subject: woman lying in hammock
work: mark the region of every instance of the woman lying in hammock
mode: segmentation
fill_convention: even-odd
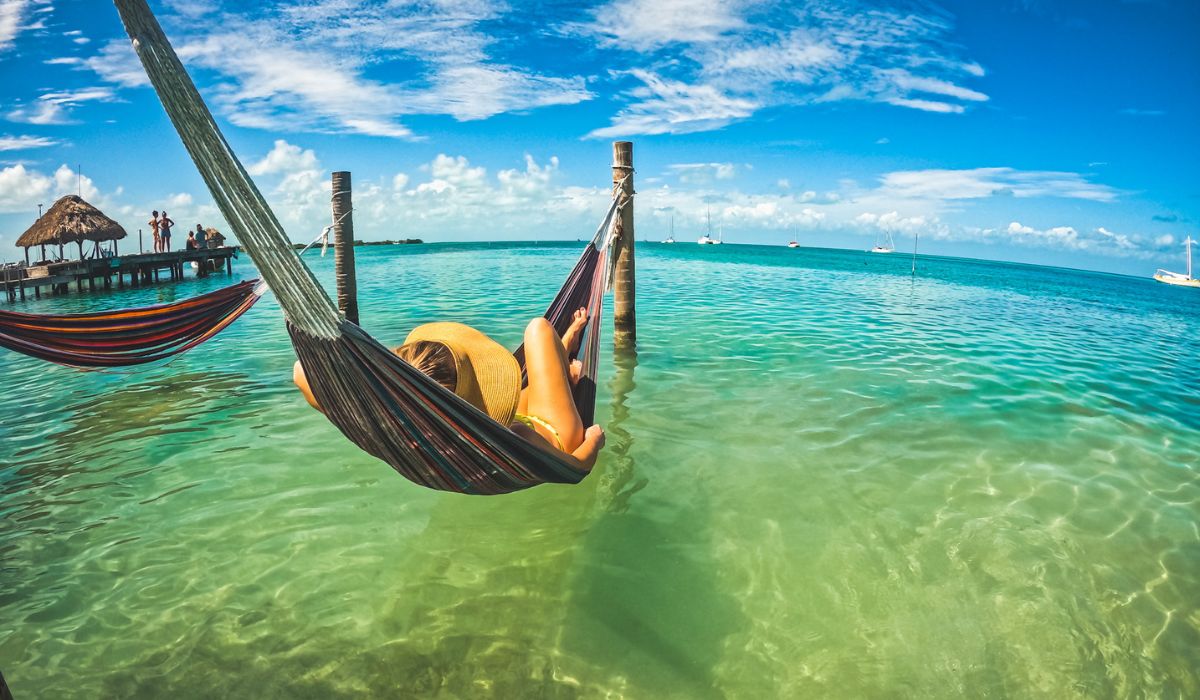
[[[524,334],[527,386],[522,390],[520,367],[510,352],[480,331],[459,323],[429,323],[415,329],[394,353],[531,443],[572,456],[586,469],[591,468],[605,443],[605,435],[599,424],[584,428],[572,395],[572,388],[582,374],[581,362],[569,360],[579,349],[587,319],[586,309],[580,308],[574,314],[571,325],[561,338],[547,319],[539,317],[529,323]],[[292,377],[310,405],[322,411],[308,384],[301,363],[297,360]]]

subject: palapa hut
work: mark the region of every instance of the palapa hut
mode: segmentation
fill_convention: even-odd
[[[67,195],[57,201],[16,241],[16,245],[25,249],[26,264],[29,264],[29,247],[42,246],[42,259],[45,260],[45,245],[58,245],[61,258],[63,245],[74,242],[78,245],[80,258],[83,259],[83,241],[93,242],[98,249],[99,242],[114,241],[114,252],[116,248],[115,242],[128,234],[119,224],[76,195]]]

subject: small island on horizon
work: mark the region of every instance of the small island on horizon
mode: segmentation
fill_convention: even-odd
[[[368,241],[357,239],[353,242],[355,246],[369,246],[392,245],[401,245],[422,244],[425,242],[421,239],[411,238],[409,239],[372,241]],[[307,244],[293,244],[293,249],[301,250],[305,248]]]

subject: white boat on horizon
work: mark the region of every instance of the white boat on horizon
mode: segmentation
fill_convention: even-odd
[[[711,212],[710,210],[706,212],[707,222],[707,232],[698,239],[697,243],[701,245],[711,245],[716,244],[719,242],[711,236]]]
[[[673,244],[676,242],[674,237],[673,216],[670,219],[670,229],[668,237],[661,243],[668,244]]]
[[[1160,282],[1173,285],[1200,288],[1200,280],[1193,277],[1192,272],[1191,245],[1196,242],[1188,236],[1184,242],[1186,253],[1186,274],[1166,270],[1159,268],[1154,275],[1154,279]]]
[[[877,237],[875,246],[871,250],[872,253],[891,253],[895,251],[895,246],[890,229],[883,229],[884,240],[881,245],[878,235]]]
[[[794,231],[794,233],[791,241],[787,243],[787,248],[797,248],[801,247],[798,241],[798,231]]]

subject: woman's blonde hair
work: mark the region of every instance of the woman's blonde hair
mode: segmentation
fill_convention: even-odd
[[[457,371],[453,355],[448,347],[441,342],[421,340],[410,343],[397,347],[394,351],[400,358],[427,375],[452,392],[456,390],[458,379]]]

